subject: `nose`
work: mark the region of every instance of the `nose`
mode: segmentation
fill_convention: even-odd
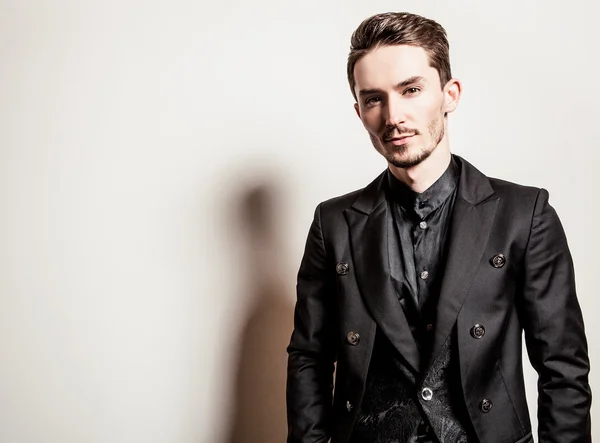
[[[386,104],[384,112],[384,117],[386,126],[390,127],[394,127],[405,123],[406,119],[406,116],[400,101],[399,99],[393,97],[389,97]]]

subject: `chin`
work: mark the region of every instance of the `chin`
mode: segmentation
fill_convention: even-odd
[[[421,150],[415,153],[408,152],[410,150],[406,150],[402,153],[392,153],[386,157],[387,161],[394,166],[402,169],[413,167],[418,165],[424,161],[430,156],[432,151]]]

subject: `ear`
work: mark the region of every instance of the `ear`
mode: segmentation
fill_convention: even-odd
[[[460,100],[461,95],[462,91],[462,83],[457,79],[453,78],[444,86],[444,99],[445,101],[443,111],[444,109],[444,113],[449,113],[454,111],[457,107]]]
[[[354,106],[354,108],[358,117],[360,118],[361,117],[360,110],[358,103],[355,103]]]

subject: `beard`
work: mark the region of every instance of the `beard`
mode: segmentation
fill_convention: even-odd
[[[408,168],[413,167],[421,163],[429,157],[442,140],[445,134],[444,121],[440,118],[436,118],[429,123],[428,127],[428,131],[431,141],[431,145],[422,147],[419,152],[409,156],[405,156],[409,149],[410,141],[404,145],[394,146],[393,145],[386,149],[373,134],[369,134],[372,142],[375,148],[389,163],[398,168]],[[400,126],[395,126],[384,133],[381,139],[384,140],[397,136],[406,134],[415,135],[421,135],[420,131]]]

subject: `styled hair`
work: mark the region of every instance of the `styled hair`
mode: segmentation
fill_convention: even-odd
[[[381,46],[402,45],[409,45],[423,48],[427,53],[430,66],[438,71],[442,88],[452,78],[451,73],[449,54],[449,45],[445,29],[435,21],[418,15],[404,12],[390,12],[374,15],[364,20],[352,34],[350,51],[347,64],[347,72],[349,84],[353,95],[356,100],[354,69],[355,65],[364,55]]]

